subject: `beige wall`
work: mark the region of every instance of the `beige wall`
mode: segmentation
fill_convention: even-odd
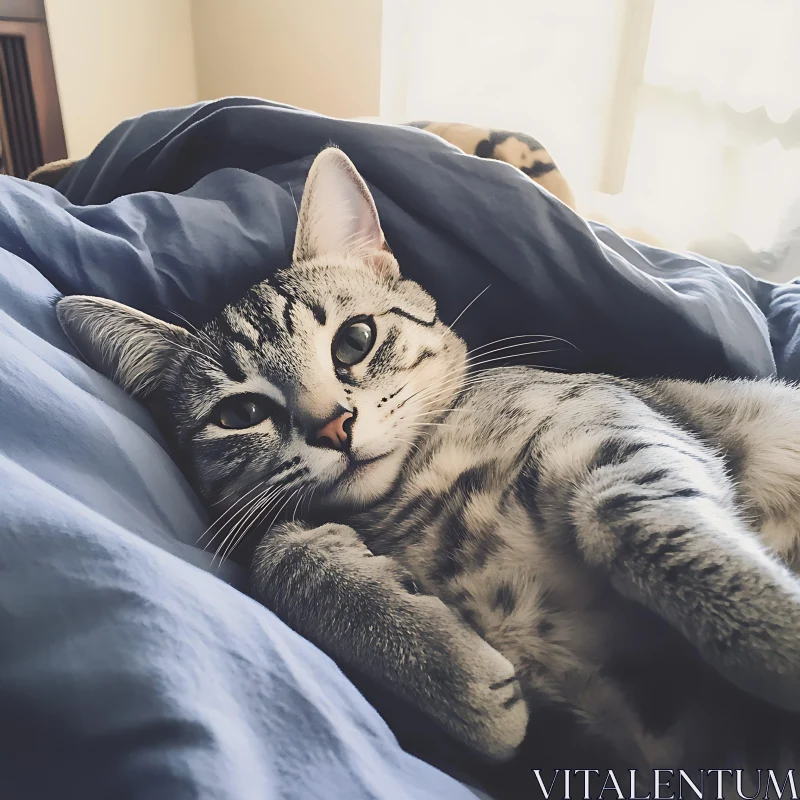
[[[104,135],[121,120],[155,108],[188,104],[197,101],[191,19],[191,0],[46,0],[46,9],[69,157],[82,157],[88,154]]]
[[[198,91],[201,100],[229,95],[259,96],[340,117],[378,116],[380,99],[381,23],[381,0],[192,0],[192,11]]]
[[[69,157],[82,158],[121,120],[155,109],[230,95],[259,96],[340,117],[378,116],[380,103],[382,0],[46,0],[47,15]]]

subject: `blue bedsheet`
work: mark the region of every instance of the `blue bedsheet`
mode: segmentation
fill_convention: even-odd
[[[490,286],[457,326],[472,345],[524,332],[562,335],[576,346],[543,356],[552,365],[633,375],[800,375],[797,326],[800,286],[760,283],[739,270],[626,242],[604,227],[587,224],[508,165],[472,160],[422,131],[338,121],[249,98],[157,112],[123,123],[54,190],[10,178],[0,180],[0,798],[160,799],[371,798],[445,799],[474,797],[464,786],[401,751],[381,719],[329,660],[237,589],[242,576],[232,571],[218,578],[194,543],[209,521],[169,457],[146,410],[78,359],[57,325],[51,302],[62,292],[106,295],[176,323],[176,315],[201,323],[250,284],[288,263],[302,184],[314,154],[331,141],[345,149],[372,187],[390,244],[404,269],[436,295],[442,316],[451,321],[485,286]]]

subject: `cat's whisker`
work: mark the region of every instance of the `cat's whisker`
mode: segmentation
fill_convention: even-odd
[[[517,342],[507,343],[501,346],[480,350],[476,350],[469,352],[464,362],[467,366],[478,360],[494,353],[525,348],[555,346],[561,343],[542,340],[530,340],[526,339]]]
[[[231,533],[227,547],[221,546],[218,552],[219,561],[218,568],[221,568],[223,563],[236,549],[261,518],[264,510],[267,506],[268,502],[262,501],[253,508],[250,515],[238,525],[236,531]]]
[[[282,493],[287,487],[287,482],[279,482],[275,484],[269,484],[257,497],[252,499],[244,509],[240,509],[235,516],[226,523],[226,526],[232,526],[215,552],[220,553],[225,548],[225,544],[233,539],[232,535],[235,530],[239,530],[242,520],[251,518],[249,512],[254,508],[264,508],[269,506],[272,502],[277,501]],[[220,533],[218,532],[214,538]]]
[[[174,350],[187,353],[198,359],[207,366],[213,367],[216,370],[222,370],[221,365],[212,358],[194,349],[172,343],[170,343],[170,347]]]
[[[169,312],[184,322],[198,338],[205,342],[206,345],[209,346],[212,351],[218,351],[218,346],[213,341],[208,334],[198,328],[185,317],[174,311]]]
[[[291,198],[295,208],[296,213],[296,217],[299,221],[299,210],[297,202],[295,197],[293,191],[291,184],[287,183],[287,187],[288,187]]]
[[[251,484],[247,484],[243,487],[237,486],[231,489],[219,498],[211,503],[210,504],[211,507],[218,505],[248,486]],[[251,483],[257,483],[264,482],[265,479],[261,476]]]
[[[526,339],[530,338],[533,343],[537,341],[545,342],[556,341],[562,342],[580,352],[584,352],[570,341],[561,337],[544,334],[539,335],[535,334],[519,334],[500,338],[483,344],[471,349],[470,354],[478,352],[488,347],[508,341],[518,339]]]
[[[241,542],[263,514],[264,509],[269,507],[273,501],[279,500],[285,488],[284,485],[279,485],[269,496],[260,498],[252,504],[250,512],[242,517],[218,549],[217,554],[221,556],[217,567],[221,567],[223,563]]]
[[[188,346],[177,343],[162,336],[164,341],[168,342],[170,349],[188,353],[210,365],[217,369],[222,370],[222,366],[219,362],[209,355]]]
[[[292,486],[286,486],[284,491],[271,499],[268,505],[260,516],[262,518],[266,516],[276,509],[280,505],[281,510],[289,501],[303,486],[301,485],[296,487],[294,491],[292,491]],[[271,526],[270,524],[264,531],[268,531]]]
[[[529,357],[535,355],[541,355],[553,352],[559,352],[561,348],[551,348],[551,349],[528,351],[510,354],[506,356],[501,356],[477,361],[470,365],[471,368],[483,366],[483,365],[499,361],[505,361],[511,358],[518,358]]]
[[[242,491],[257,483],[267,483],[277,475],[284,472],[291,466],[291,462],[281,462],[266,473],[262,473],[251,481],[246,482],[243,487],[235,487],[220,498],[210,505],[217,505],[238,491]],[[280,478],[277,483],[270,483],[270,485],[276,486],[281,484]]]
[[[425,409],[422,413],[426,415],[443,413],[454,414],[462,413],[465,414],[472,414],[476,413],[476,409],[472,408],[456,408],[448,406],[434,409],[427,408],[433,403],[426,403]]]
[[[462,383],[471,378],[475,378],[479,377],[478,375],[470,376],[469,373],[463,373],[449,378],[435,386],[428,386],[424,387],[408,397],[398,408],[418,396],[426,397],[435,394],[443,394],[451,388]]]
[[[196,541],[194,545],[199,546],[203,539],[228,515],[243,501],[254,492],[265,482],[261,480],[246,493],[240,497],[225,510],[220,516],[216,518],[200,536]],[[211,543],[209,542],[204,547],[204,549]]]
[[[259,523],[261,519],[265,516],[281,502],[286,497],[286,493],[290,491],[291,486],[287,485],[284,485],[279,492],[277,492],[270,497],[263,503],[261,508],[257,517],[250,526],[250,528]]]
[[[425,401],[436,402],[436,398],[441,398],[455,387],[459,387],[459,394],[467,389],[477,385],[487,377],[481,373],[490,371],[485,370],[474,374],[469,373],[451,378],[434,387],[424,387],[406,398],[397,406],[397,410],[416,397],[418,403]],[[505,358],[527,356],[552,352],[556,349],[543,350],[509,355]],[[493,359],[477,360],[470,368],[491,362],[495,360],[505,360],[501,359]],[[491,353],[484,353],[481,357],[491,355]],[[512,344],[512,348],[517,346]]]
[[[305,487],[301,485],[294,490],[285,500],[278,509],[273,518],[265,533],[268,533],[276,523],[280,517],[284,509]]]
[[[309,493],[312,487],[307,487],[305,492],[301,494],[295,506],[291,519],[292,523],[296,520],[297,514],[302,502]]]
[[[464,315],[475,302],[490,288],[491,288],[491,284],[489,284],[470,301],[465,307],[457,316],[453,321],[448,327],[448,330],[453,330],[453,328],[456,324]]]
[[[470,376],[478,377],[483,376],[490,380],[496,378],[494,372],[501,372],[507,368],[501,364],[500,366],[489,367],[484,369],[478,369],[467,374]],[[545,371],[552,370],[564,372],[569,371],[564,368],[529,364],[522,364],[515,367],[521,369],[525,368]],[[536,355],[536,352],[529,354],[514,354],[495,359],[501,361],[505,361],[511,358],[516,358],[522,355]],[[482,366],[480,365],[473,365],[471,369],[475,366]]]
[[[428,389],[430,387],[423,387],[402,401],[396,406],[395,410],[399,410],[401,408],[415,397]]]
[[[489,377],[482,373],[468,374],[444,383],[437,387],[433,387],[428,391],[420,396],[417,402],[422,407],[439,402],[446,398],[451,399],[463,393],[465,390],[474,386],[479,386],[488,381]]]
[[[418,452],[420,452],[420,448],[418,443],[409,441],[398,436],[394,436],[392,442],[399,442],[407,445]]]
[[[530,347],[532,343],[525,341],[493,349],[467,358],[464,362],[468,365],[472,365],[474,363],[481,363],[480,359],[482,359],[493,354],[510,350],[515,350],[526,347]],[[554,348],[553,350],[543,351],[544,352],[554,352],[559,350],[562,348]],[[543,343],[534,343],[538,345]]]
[[[471,377],[468,373],[463,373],[456,376],[448,378],[444,382],[434,386],[425,386],[415,392],[400,403],[394,410],[397,411],[409,402],[416,397],[426,398],[434,394],[444,395],[451,388],[460,384]]]
[[[229,528],[216,550],[214,557],[212,557],[212,566],[215,557],[222,553],[227,543],[233,540],[243,521],[249,519],[253,510],[258,508],[269,501],[270,499],[281,487],[268,486],[265,490],[260,493],[237,512],[237,514],[226,523]],[[214,540],[224,530],[222,529],[215,535]]]
[[[307,505],[307,509],[306,513],[309,514],[311,513],[311,506],[313,499],[313,497],[316,492],[318,485],[314,485],[311,490],[311,491],[307,496],[306,501]]]
[[[416,397],[420,400],[426,400],[433,396],[443,396],[451,388],[461,383],[460,391],[464,391],[468,387],[476,385],[474,378],[479,378],[480,374],[471,376],[469,374],[465,377],[460,375],[447,381],[435,387],[424,387],[411,395],[400,403],[397,408],[401,407]],[[471,368],[504,359],[489,359],[485,357],[506,348],[498,348],[494,351],[486,352],[468,357],[467,362]],[[548,349],[519,353],[513,353],[505,358],[536,355],[554,351],[556,349]],[[509,350],[527,346],[533,343],[528,341],[506,346]],[[541,342],[558,340],[574,346],[559,337],[551,337],[547,339],[542,336]]]
[[[479,372],[473,375],[467,374],[448,379],[438,386],[432,387],[425,387],[408,398],[406,402],[414,397],[418,397],[418,403],[425,401],[437,402],[443,397],[448,394],[458,394],[463,393],[464,389],[488,379],[488,378]],[[457,387],[458,391],[452,391]]]
[[[212,556],[210,566],[213,570],[215,560],[219,560],[218,566],[221,566],[221,555],[226,547],[227,543],[234,539],[236,535],[236,530],[238,530],[238,522],[225,536],[217,549]],[[254,508],[258,508],[260,504],[260,497],[248,505],[245,512],[248,513]]]
[[[501,368],[496,367],[487,369],[446,381],[445,383],[436,387],[427,387],[426,391],[416,393],[420,410],[419,414],[410,418],[414,419],[426,415],[430,416],[435,413],[442,413],[465,412],[474,413],[474,409],[454,409],[450,408],[440,409],[436,412],[428,408],[442,400],[446,395],[461,394],[466,390],[475,388],[488,383],[492,383],[495,379],[492,374],[492,370]],[[452,391],[457,384],[459,388],[457,393]]]
[[[288,497],[273,516],[272,520],[268,526],[265,531],[265,536],[271,531],[284,508],[291,500],[298,491],[304,487],[300,486]]]
[[[221,369],[221,364],[209,354],[200,351],[187,345],[177,342],[173,338],[167,337],[164,333],[160,332],[157,334],[168,344],[170,348],[187,352],[216,365]],[[217,347],[212,344],[211,349],[213,351],[217,351]]]
[[[522,353],[514,353],[480,362],[470,365],[470,369],[480,368],[473,374],[487,373],[492,370],[505,368],[505,363],[512,359],[526,358],[551,352],[558,352],[558,349],[552,350],[535,351]],[[517,368],[526,368],[544,371],[569,372],[566,368],[554,366],[538,364],[523,363],[514,365]],[[503,363],[499,366],[482,369],[486,365],[498,361]]]
[[[212,559],[211,564],[213,568],[214,559],[218,559],[218,567],[221,567],[223,561],[231,545],[237,542],[239,532],[244,524],[265,505],[265,498],[259,497],[249,504],[246,513],[231,528],[217,549]]]

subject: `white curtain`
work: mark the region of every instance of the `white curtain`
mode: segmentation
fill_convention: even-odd
[[[734,233],[753,251],[771,247],[793,201],[800,196],[800,0],[558,0],[384,0],[381,116],[394,123],[422,119],[465,122],[528,132],[545,143],[575,190],[581,210],[588,216],[600,214],[620,227],[638,227],[668,246],[681,249],[697,241]]]

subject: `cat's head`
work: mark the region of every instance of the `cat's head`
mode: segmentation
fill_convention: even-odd
[[[465,369],[465,344],[437,318],[435,301],[415,283],[401,278],[395,258],[387,251],[374,202],[364,181],[341,150],[323,150],[312,166],[301,203],[292,266],[256,286],[200,330],[190,330],[160,321],[113,301],[81,296],[65,297],[57,303],[57,315],[65,331],[85,359],[149,405],[176,449],[179,461],[207,503],[219,510],[244,497],[266,501],[284,497],[289,508],[313,490],[315,501],[356,508],[373,503],[391,486],[418,440],[460,390]]]

